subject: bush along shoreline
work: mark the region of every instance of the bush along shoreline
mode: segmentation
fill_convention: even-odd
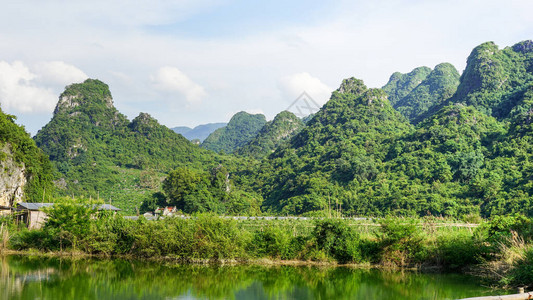
[[[213,262],[228,261],[256,262],[261,261],[339,264],[352,264],[399,268],[435,268],[439,270],[475,274],[487,279],[489,284],[501,286],[533,286],[533,220],[519,215],[496,217],[489,221],[483,221],[477,228],[448,226],[431,226],[431,223],[451,223],[451,220],[389,217],[377,220],[358,221],[351,219],[280,220],[237,220],[204,213],[190,218],[167,218],[151,222],[142,217],[137,220],[130,220],[118,215],[95,211],[92,205],[83,205],[62,201],[47,210],[49,218],[41,229],[29,230],[15,223],[10,217],[0,217],[0,251],[20,251],[32,253],[76,253],[85,255],[118,256],[145,259],[170,259],[182,262],[209,261]]]

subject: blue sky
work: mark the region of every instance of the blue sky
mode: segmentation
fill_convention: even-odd
[[[323,21],[334,8],[326,1],[226,1],[197,13],[193,14],[187,18],[163,24],[145,26],[148,31],[155,34],[165,34],[196,39],[239,39],[244,36],[257,34],[259,32],[267,32],[301,24],[311,25]]]
[[[66,85],[89,78],[97,78],[109,84],[117,108],[131,119],[141,112],[147,112],[169,127],[228,121],[233,114],[243,110],[265,114],[269,119],[286,108],[304,91],[321,104],[326,102],[331,91],[338,87],[343,78],[355,76],[371,87],[382,87],[394,71],[407,72],[421,65],[432,67],[442,62],[451,62],[461,71],[472,48],[486,41],[495,41],[501,48],[533,37],[533,0],[456,0],[302,1],[167,0],[163,1],[131,0],[103,1],[26,0],[3,2],[0,18],[0,100],[3,111],[19,116],[19,120],[33,135],[49,121],[60,94]]]

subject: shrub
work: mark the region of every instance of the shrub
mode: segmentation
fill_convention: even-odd
[[[483,224],[480,229],[485,230],[488,236],[489,241],[493,242],[497,242],[509,239],[512,235],[512,231],[525,238],[529,238],[533,236],[533,222],[528,218],[522,215],[512,215],[510,216],[495,216],[490,222]]]
[[[388,265],[404,266],[421,261],[426,255],[425,250],[422,244],[423,240],[423,233],[418,220],[412,219],[387,218],[379,221],[381,225],[380,230],[377,234],[381,245],[381,260],[383,264]]]
[[[327,219],[318,221],[312,235],[316,239],[316,243],[318,250],[324,251],[326,254],[334,258],[340,263],[355,262],[361,262],[361,252],[359,246],[360,237],[358,233],[357,233],[342,220]]]
[[[0,252],[2,252],[2,250],[7,249],[8,244],[12,234],[16,231],[17,227],[14,221],[12,216],[0,216]]]
[[[260,230],[255,232],[253,236],[252,241],[249,248],[257,257],[262,257],[267,256],[273,258],[280,258],[287,259],[289,250],[291,237],[289,233],[281,227],[277,226],[265,226]]]
[[[530,287],[533,286],[533,247],[529,246],[524,252],[522,258],[517,260],[513,265],[509,273],[509,282],[515,285],[528,286]]]
[[[461,231],[459,232],[448,232],[437,237],[436,246],[437,255],[436,260],[443,266],[449,269],[459,269],[463,267],[473,265],[480,262],[481,250],[481,241],[468,232]]]
[[[227,258],[244,257],[244,243],[246,239],[243,233],[239,231],[234,220],[230,219],[224,219],[211,214],[203,214],[192,220],[194,234],[192,252],[190,257],[195,258],[203,258],[210,259]]]
[[[88,233],[90,228],[91,218],[94,218],[98,209],[97,202],[84,199],[80,199],[60,198],[61,199],[56,199],[54,205],[44,209],[48,216],[45,224],[43,230],[48,232],[52,235],[59,237],[61,247],[66,246],[71,246],[77,249],[79,241],[84,239]]]
[[[250,243],[247,248],[255,257],[263,257],[267,256],[271,258],[278,258],[286,260],[292,259],[301,258],[302,254],[305,249],[308,238],[304,236],[294,236],[293,232],[286,226],[276,226],[272,225],[263,227],[262,230],[254,232],[253,236]]]
[[[17,250],[30,249],[35,249],[45,251],[52,251],[61,250],[59,240],[57,237],[51,234],[47,231],[41,230],[31,230],[23,229],[23,230],[16,232],[11,238],[9,242],[10,248]]]
[[[482,247],[482,255],[485,260],[492,260],[496,259],[503,254],[501,250],[508,246],[512,246],[510,244],[513,240],[515,235],[527,240],[531,239],[533,235],[533,224],[530,218],[520,215],[510,215],[506,216],[495,216],[491,221],[483,223],[481,226],[476,229],[475,233],[480,239],[484,239],[485,243]]]
[[[116,247],[118,243],[118,236],[116,231],[113,225],[114,217],[106,215],[97,220],[92,221],[94,222],[90,222],[90,226],[88,231],[85,237],[81,243],[83,246],[83,250],[89,253],[97,253],[106,255],[110,255],[116,252]],[[118,218],[123,219],[122,216]]]

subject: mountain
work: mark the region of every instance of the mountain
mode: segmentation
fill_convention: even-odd
[[[533,41],[527,41],[502,49],[489,42],[476,47],[469,56],[465,70],[460,77],[452,65],[445,63],[432,68],[420,67],[407,74],[395,73],[384,89],[368,89],[360,79],[345,78],[327,103],[305,124],[285,111],[268,123],[263,115],[253,115],[243,112],[236,114],[227,125],[214,131],[201,146],[233,155],[218,154],[196,146],[144,113],[130,122],[114,108],[108,86],[96,79],[69,86],[61,96],[51,121],[35,137],[36,142],[51,159],[61,174],[62,180],[57,180],[61,194],[111,198],[131,211],[143,201],[143,206],[174,205],[187,213],[210,211],[225,214],[251,214],[262,213],[288,215],[330,216],[335,213],[350,216],[384,216],[391,214],[404,216],[487,217],[516,213],[533,216]],[[31,149],[29,145],[12,147],[1,156],[16,162],[18,151]],[[5,116],[3,122],[19,136],[22,129],[13,126],[12,116]],[[35,192],[43,190],[48,174],[44,176]],[[28,178],[36,178],[42,171],[35,171]]]
[[[257,178],[254,187],[262,192],[265,199],[262,209],[282,214],[328,215],[332,210],[341,211],[345,215],[438,215],[456,217],[470,215],[492,216],[516,213],[532,216],[531,199],[533,194],[533,41],[526,41],[501,49],[491,42],[476,47],[469,56],[464,73],[459,77],[454,67],[449,64],[440,64],[433,70],[423,67],[406,74],[395,73],[383,90],[368,89],[358,80],[352,78],[344,81],[328,102],[307,124],[304,128],[285,145],[281,146],[250,173]],[[403,117],[393,111],[391,103],[417,126],[409,126]]]
[[[292,113],[287,111],[284,111],[275,116],[275,118],[271,121],[267,122],[255,137],[249,142],[235,151],[235,154],[254,157],[258,159],[262,158],[270,154],[281,145],[289,140],[293,136],[299,132],[305,125],[301,119],[297,117]]]
[[[264,160],[248,174],[256,177],[254,185],[264,196],[263,210],[281,214],[298,214],[324,216],[341,211],[345,215],[373,216],[398,215],[438,215],[456,217],[470,215],[492,216],[519,212],[533,216],[533,211],[528,204],[533,193],[533,145],[533,87],[522,93],[521,104],[512,111],[510,122],[502,122],[470,105],[458,103],[448,105],[438,104],[441,108],[413,127],[388,102],[386,93],[379,89],[367,89],[360,80],[351,78],[344,81],[328,102],[301,131]],[[431,73],[419,85],[432,79]],[[416,86],[410,93],[416,92]]]
[[[473,107],[459,104],[444,107],[432,116],[418,124],[415,130],[398,139],[390,149],[384,162],[385,167],[380,182],[371,183],[365,190],[373,192],[361,196],[385,213],[399,213],[408,214],[408,211],[415,211],[419,214],[456,216],[472,214],[492,215],[482,207],[493,199],[482,199],[477,192],[486,175],[495,169],[498,164],[492,164],[493,147],[506,133],[505,126],[492,117],[482,113]]]
[[[352,78],[344,80],[339,88],[333,92],[331,98],[297,135],[292,138],[288,144],[277,149],[257,170],[258,186],[262,191],[265,199],[264,209],[286,214],[300,214],[305,212],[327,210],[329,198],[344,203],[344,208],[349,212],[355,211],[356,202],[344,187],[353,181],[373,181],[381,171],[381,163],[394,140],[411,129],[411,125],[391,106],[384,91],[377,89],[368,89],[361,80]]]
[[[171,128],[173,131],[182,135],[186,138],[191,141],[198,140],[202,142],[212,133],[216,130],[227,125],[227,123],[207,123],[209,124],[204,124],[191,128],[183,126],[179,127]]]
[[[476,107],[480,111],[501,120],[509,118],[511,111],[524,102],[524,97],[527,91],[533,84],[533,41],[529,40],[501,49],[491,41],[475,47],[467,59],[467,65],[460,79],[460,83],[455,94],[447,101],[433,110],[437,111],[440,107],[454,103],[462,103]]]
[[[266,119],[264,115],[260,114],[251,114],[243,111],[234,115],[226,126],[216,130],[207,137],[201,145],[202,149],[203,148],[217,152],[231,153],[236,149],[243,146],[254,138],[266,123]]]
[[[18,125],[14,122],[15,116],[6,114],[0,110],[0,167],[2,171],[0,174],[0,206],[11,206],[16,203],[24,201],[29,202],[42,202],[42,198],[49,199],[46,197],[54,193],[53,184],[54,174],[53,167],[48,158],[36,145],[24,128]]]
[[[422,81],[406,95],[395,103],[394,108],[398,110],[401,114],[407,117],[411,122],[416,124],[421,121],[421,116],[425,113],[432,107],[440,104],[451,97],[455,92],[459,83],[460,74],[457,71],[454,66],[448,63],[443,63],[438,65],[428,74],[426,78]]]
[[[183,135],[185,137],[184,133],[185,134],[191,131],[192,129],[192,128],[185,126],[178,126],[170,129],[177,133]]]
[[[405,97],[414,89],[430,74],[432,70],[427,67],[419,67],[406,74],[404,74],[397,72],[392,74],[387,84],[381,88],[388,94],[388,98],[391,105],[395,106],[397,102],[398,102]]]
[[[131,122],[114,107],[109,87],[99,80],[89,79],[82,83],[68,86],[59,98],[52,120],[39,131],[35,137],[36,143],[50,158],[60,172],[63,184],[60,193],[66,195],[99,197],[115,203],[120,207],[133,212],[149,191],[158,191],[165,173],[178,167],[186,167],[202,169],[219,165],[221,159],[194,145],[180,135],[160,124],[148,114],[142,113]]]

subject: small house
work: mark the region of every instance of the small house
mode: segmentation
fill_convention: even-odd
[[[175,207],[168,206],[164,208],[160,208],[158,207],[154,212],[154,214],[158,215],[167,216],[171,216],[175,213],[177,212],[177,208]]]
[[[49,207],[53,205],[53,203],[32,203],[22,202],[18,204],[16,209],[20,212],[17,215],[17,221],[20,223],[24,223],[28,225],[28,229],[37,229],[41,228],[44,224],[46,220],[47,215],[41,208]]]
[[[38,229],[42,227],[46,221],[47,215],[42,209],[46,207],[50,207],[54,205],[54,203],[35,203],[19,202],[16,209],[20,212],[17,215],[17,221],[27,224],[28,229]],[[112,211],[120,211],[120,209],[112,205],[108,204],[103,204],[98,207],[99,211],[105,210]]]

